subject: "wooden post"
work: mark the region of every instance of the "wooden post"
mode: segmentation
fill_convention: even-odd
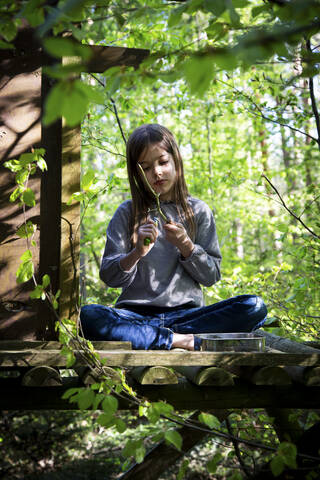
[[[14,175],[2,166],[4,161],[17,157],[22,153],[41,146],[45,148],[48,171],[32,177],[28,185],[35,191],[37,204],[34,208],[26,207],[26,219],[31,221],[38,227],[35,235],[36,247],[32,247],[36,278],[40,278],[45,274],[50,275],[53,294],[61,288],[60,307],[61,318],[77,318],[79,298],[79,233],[80,207],[78,203],[67,204],[71,194],[80,189],[80,125],[74,128],[62,127],[61,119],[48,127],[40,124],[46,98],[54,84],[53,80],[42,73],[42,66],[56,64],[58,60],[50,58],[43,50],[34,35],[34,30],[24,23],[13,42],[15,48],[11,50],[0,50],[0,68],[2,73],[0,77],[0,193],[0,217],[2,221],[0,229],[0,335],[2,339],[33,340],[56,339],[55,317],[49,307],[42,301],[30,300],[29,295],[34,286],[31,281],[21,285],[16,284],[16,272],[20,263],[19,258],[26,249],[26,242],[15,234],[24,221],[23,210],[16,205],[9,202],[9,197],[15,187]],[[132,66],[136,69],[143,59],[149,55],[149,50],[118,47],[89,46],[92,52],[90,60],[82,66],[84,72],[102,72],[114,66]]]
[[[61,199],[61,240],[60,263],[60,285],[61,291],[59,312],[62,319],[67,318],[76,320],[78,316],[79,304],[80,239],[80,203],[75,201],[70,204],[67,203],[74,192],[80,191],[80,152],[81,138],[80,125],[72,128],[68,127],[64,125],[62,131],[62,176]]]

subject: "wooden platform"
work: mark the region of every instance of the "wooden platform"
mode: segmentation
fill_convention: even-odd
[[[178,409],[247,408],[267,408],[273,406],[281,408],[318,408],[320,404],[320,350],[288,343],[283,348],[290,350],[285,352],[267,347],[265,352],[211,352],[176,350],[165,351],[161,350],[154,351],[132,350],[130,342],[92,342],[100,357],[105,360],[105,370],[109,376],[117,375],[113,367],[120,367],[125,370],[127,379],[137,393],[151,401],[166,400]],[[3,393],[0,397],[0,409],[70,409],[76,406],[61,398],[63,394],[70,387],[84,388],[94,381],[94,372],[87,369],[83,350],[74,348],[75,360],[72,377],[61,377],[59,371],[67,368],[66,356],[61,353],[62,346],[57,342],[28,342],[4,341],[0,344],[0,386]],[[121,408],[134,408],[129,398],[121,402]],[[299,353],[292,353],[290,349],[297,349]],[[45,375],[46,368],[48,373],[47,379]]]

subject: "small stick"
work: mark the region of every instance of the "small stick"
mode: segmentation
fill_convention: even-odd
[[[160,194],[161,193],[157,194],[148,181],[142,167],[139,163],[137,163],[138,167],[140,170],[141,171],[144,182],[148,189],[152,194],[155,197],[157,205],[157,209],[160,215],[164,220],[167,223],[171,223],[170,219],[165,215],[161,208],[160,204],[160,200],[159,198]]]

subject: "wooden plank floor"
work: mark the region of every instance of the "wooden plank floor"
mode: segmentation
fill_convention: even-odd
[[[304,354],[298,354],[279,352],[210,352],[172,351],[114,350],[98,350],[99,355],[106,360],[106,366],[121,366],[125,367],[142,366],[216,366],[225,368],[235,366],[265,366],[288,365],[315,366],[320,365],[320,353]],[[61,367],[66,366],[66,358],[59,350],[29,349],[23,350],[0,350],[0,367],[27,367],[43,365]],[[74,352],[77,359],[76,366],[86,365],[86,363],[80,351],[75,350]]]

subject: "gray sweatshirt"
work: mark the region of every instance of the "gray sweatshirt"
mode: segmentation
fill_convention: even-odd
[[[120,265],[120,260],[131,250],[129,229],[131,214],[131,200],[125,201],[118,207],[107,228],[107,239],[100,269],[100,277],[109,287],[122,287],[122,292],[116,303],[116,307],[124,308],[137,305],[141,306],[174,307],[185,305],[192,307],[202,306],[204,303],[202,291],[200,285],[210,286],[220,279],[220,267],[221,257],[213,215],[207,203],[189,196],[189,202],[194,212],[196,227],[195,247],[192,253],[188,258],[184,259],[177,248],[165,239],[165,232],[163,228],[163,221],[156,212],[151,212],[151,217],[157,217],[159,233],[154,246],[130,271],[124,271]],[[172,202],[161,202],[161,207],[167,216],[175,222],[181,223],[176,205]]]

